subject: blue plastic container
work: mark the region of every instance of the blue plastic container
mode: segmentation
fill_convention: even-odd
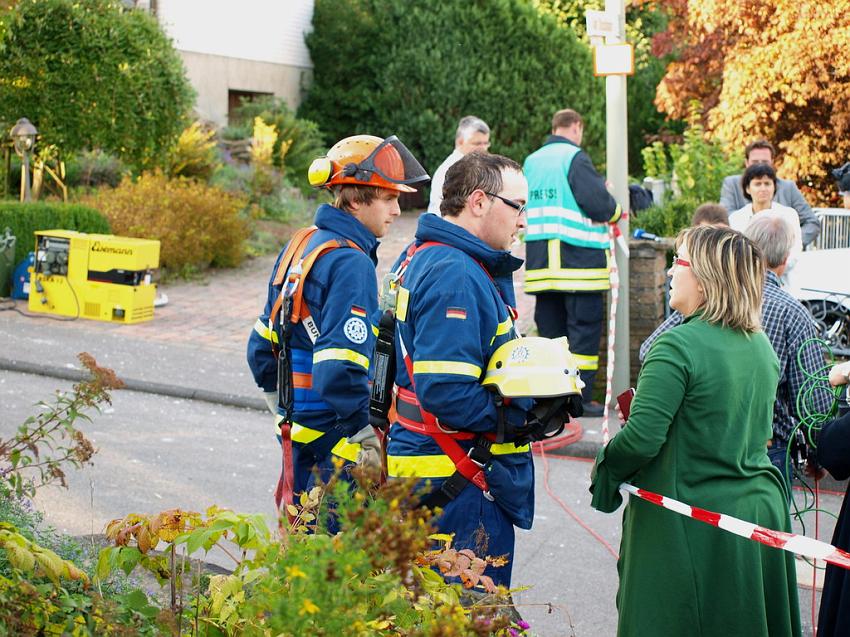
[[[34,252],[29,252],[26,258],[19,263],[13,271],[11,297],[15,299],[28,300],[30,283],[30,275],[29,268],[33,267],[34,263]]]

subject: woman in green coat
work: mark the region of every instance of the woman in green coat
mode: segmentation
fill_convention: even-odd
[[[658,337],[644,362],[628,423],[597,456],[592,481],[593,507],[611,513],[623,502],[618,487],[622,481],[691,505],[726,514],[772,529],[791,531],[784,480],[767,456],[767,444],[772,436],[773,403],[778,382],[778,361],[768,340],[759,327],[765,269],[759,249],[740,233],[714,225],[684,230],[677,242],[678,250],[671,271],[670,306],[688,317],[683,324]],[[620,586],[617,595],[619,637],[799,636],[801,632],[793,555],[731,534],[635,497],[625,506],[619,567]]]

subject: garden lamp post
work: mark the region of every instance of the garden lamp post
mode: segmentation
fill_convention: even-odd
[[[31,201],[29,166],[29,156],[33,149],[38,131],[30,121],[26,118],[20,118],[10,132],[10,135],[13,141],[16,152],[22,159],[22,174],[21,201]]]

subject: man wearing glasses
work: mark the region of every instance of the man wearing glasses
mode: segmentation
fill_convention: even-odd
[[[493,434],[500,429],[496,395],[480,384],[494,350],[517,336],[513,274],[523,263],[509,252],[525,224],[526,181],[517,162],[498,155],[470,153],[458,161],[447,171],[440,216],[428,214],[420,216],[415,240],[395,270],[401,280],[397,290],[395,348],[398,363],[396,375],[398,419],[390,426],[386,471],[391,478],[418,478],[429,483],[422,505],[443,510],[436,524],[441,533],[454,533],[453,548],[473,550],[478,556],[507,556],[508,565],[498,568],[488,567],[486,575],[509,587],[514,546],[514,526],[529,529],[533,518],[533,468],[529,444],[514,445],[514,438],[493,441]],[[523,426],[532,400],[520,398],[500,410],[511,427]],[[465,478],[470,459],[482,470],[487,482]],[[443,436],[450,436],[457,445],[454,452]]]
[[[536,296],[535,321],[540,336],[551,338],[567,336],[572,352],[578,360],[582,379],[585,383],[582,396],[585,416],[601,416],[604,410],[599,403],[590,401],[598,364],[598,358],[604,315],[604,291],[609,289],[609,267],[610,245],[608,227],[620,218],[621,210],[587,155],[580,147],[583,136],[583,120],[573,109],[563,109],[553,116],[552,133],[542,147],[525,159],[524,169],[529,185],[525,291]]]

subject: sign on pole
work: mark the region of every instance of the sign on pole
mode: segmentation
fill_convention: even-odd
[[[598,45],[593,47],[594,76],[625,75],[634,75],[634,49],[632,44],[627,43]]]
[[[586,29],[589,37],[620,37],[618,16],[615,13],[602,11],[588,10],[586,13]]]

